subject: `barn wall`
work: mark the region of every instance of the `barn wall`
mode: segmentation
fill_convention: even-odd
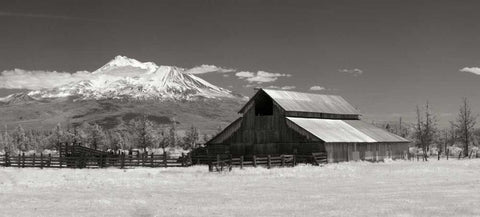
[[[379,161],[383,160],[387,158],[398,159],[403,159],[408,151],[409,143],[328,143],[324,145],[327,152],[329,162],[334,162],[351,161],[358,160]]]
[[[221,143],[229,147],[229,151],[232,155],[275,154],[292,154],[296,152],[298,154],[309,154],[313,152],[317,152],[324,151],[323,142],[317,139],[309,139],[293,130],[287,126],[283,110],[274,102],[272,115],[262,116],[255,115],[255,105],[248,106],[248,110],[245,111],[242,119],[241,120],[241,126],[234,132],[227,138],[222,141]]]

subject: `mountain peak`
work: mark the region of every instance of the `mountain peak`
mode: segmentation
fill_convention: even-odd
[[[187,100],[201,98],[234,98],[238,97],[229,90],[216,86],[192,74],[186,72],[184,68],[173,66],[159,66],[152,62],[143,62],[124,56],[119,55],[97,70],[85,76],[84,80],[72,83],[46,90],[34,91],[27,94],[31,97],[38,98],[74,97],[77,99],[153,99],[161,100],[166,99],[175,99]]]
[[[106,64],[100,68],[93,72],[93,74],[102,73],[116,68],[127,67],[131,67],[143,69],[148,71],[149,72],[153,72],[157,70],[159,68],[155,63],[151,62],[141,62],[135,59],[120,55],[117,55],[116,57],[111,60]]]

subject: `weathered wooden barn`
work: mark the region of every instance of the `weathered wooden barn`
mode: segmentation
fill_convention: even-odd
[[[234,156],[269,155],[291,154],[304,155],[321,152],[327,152],[328,162],[335,162],[355,160],[370,160],[375,161],[387,158],[403,158],[407,152],[410,142],[406,139],[364,122],[360,120],[360,113],[351,105],[340,96],[315,94],[266,89],[259,89],[253,97],[238,112],[243,115],[232,123],[207,143],[207,147],[210,153],[228,153]]]

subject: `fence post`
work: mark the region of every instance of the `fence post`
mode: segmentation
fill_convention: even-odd
[[[32,167],[35,167],[36,155],[34,152],[33,154]]]
[[[270,169],[271,167],[271,156],[269,155],[267,155],[267,168]]]
[[[22,168],[26,167],[25,166],[25,153],[22,153]]]
[[[9,160],[9,154],[7,151],[5,154],[5,166],[8,167],[10,163]]]
[[[217,163],[216,161],[217,165],[216,165],[218,169],[220,162],[220,155],[217,154]]]
[[[243,169],[244,160],[244,156],[242,156],[244,155],[240,156],[240,169]]]
[[[17,161],[17,167],[21,167],[21,154],[18,154]]]
[[[64,152],[63,156],[61,155],[59,155],[59,167],[62,168],[62,163],[63,159],[67,158],[66,157],[66,155]]]
[[[285,160],[284,155],[281,155],[281,166],[284,167],[285,165]]]
[[[74,156],[74,168],[78,168],[78,157],[80,156]],[[100,162],[100,167],[101,169],[103,162],[102,164],[102,160],[100,156],[98,158]]]
[[[123,169],[125,165],[125,153],[122,152],[121,155],[121,168]]]
[[[257,156],[253,155],[253,160],[252,164],[253,162],[253,167],[257,167],[256,157]]]
[[[48,157],[47,167],[50,167],[51,161],[51,152],[50,154],[49,152]]]
[[[181,158],[181,164],[183,168],[185,165],[185,156],[183,152],[182,151]]]
[[[145,153],[142,153],[141,157],[142,155],[141,159],[142,157],[142,167],[146,166],[145,165]]]
[[[293,155],[292,166],[295,167],[296,165],[296,155],[295,154]]]
[[[164,167],[166,167],[164,168],[168,167],[167,162],[167,155],[165,151],[163,154]]]
[[[150,162],[151,163],[151,167],[154,167],[154,155],[152,150]]]
[[[213,168],[211,160],[209,163],[208,161],[208,164],[209,172],[213,172]]]
[[[41,152],[40,155],[40,168],[43,169],[43,152]]]

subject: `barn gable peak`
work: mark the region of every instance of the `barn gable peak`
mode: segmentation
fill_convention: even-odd
[[[260,97],[268,96],[278,105],[287,112],[294,112],[300,114],[304,114],[308,115],[309,113],[339,115],[346,115],[358,118],[360,112],[356,109],[343,98],[341,96],[333,95],[329,95],[306,93],[291,91],[280,90],[264,89],[263,88],[258,90],[255,94],[242,108],[238,113],[245,113],[256,99]]]

